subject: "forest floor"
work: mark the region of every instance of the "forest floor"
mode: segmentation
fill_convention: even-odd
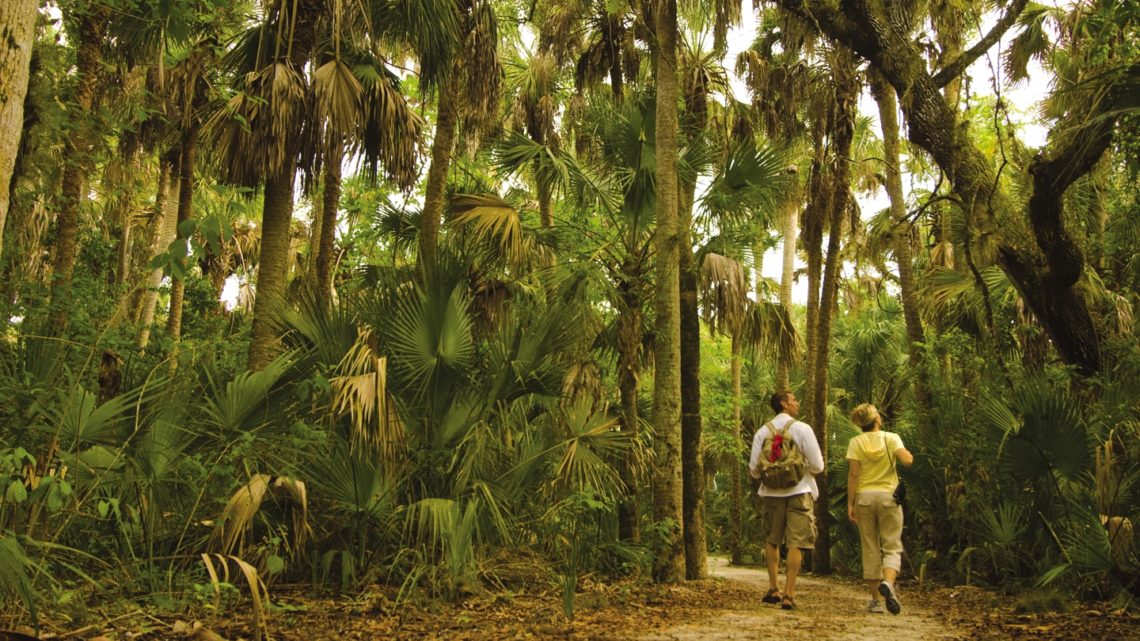
[[[577,595],[575,617],[569,621],[563,614],[560,592],[555,588],[476,595],[455,606],[428,601],[395,606],[391,590],[376,590],[353,599],[321,598],[279,587],[272,595],[274,605],[267,621],[267,638],[279,641],[353,641],[357,640],[496,641],[502,639],[584,641],[736,641],[778,638],[782,641],[887,640],[1026,639],[1049,641],[1140,640],[1140,616],[1085,604],[1071,604],[1063,612],[1023,613],[1024,600],[973,587],[920,587],[903,581],[900,591],[901,615],[867,613],[867,596],[858,580],[838,577],[802,576],[797,586],[798,610],[786,611],[760,602],[767,585],[766,573],[760,568],[729,567],[723,559],[710,559],[711,579],[664,587],[633,583],[588,585]],[[139,610],[121,612],[87,613],[95,622],[84,627],[49,624],[41,633],[42,639],[82,639],[86,641],[150,641],[154,640],[231,641],[254,638],[250,611],[233,606],[226,616],[198,621],[160,618]]]

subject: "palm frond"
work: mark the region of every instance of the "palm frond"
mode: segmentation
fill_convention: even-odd
[[[705,319],[714,332],[731,336],[739,332],[751,302],[748,297],[749,279],[739,261],[709,251],[702,256],[699,278],[700,288],[704,302]]]
[[[515,208],[495,195],[455,194],[451,196],[451,209],[454,214],[449,224],[458,229],[469,228],[475,237],[488,240],[497,245],[509,264],[517,266],[523,265],[530,254],[533,243],[524,236],[521,218]]]
[[[292,509],[292,535],[291,548],[296,558],[302,554],[305,542],[310,534],[307,490],[304,482],[286,477],[277,477],[266,474],[254,474],[249,482],[232,495],[222,510],[210,541],[210,547],[224,554],[241,553],[243,548],[238,546],[243,536],[248,536],[252,530],[254,518],[258,513],[267,494],[271,493],[277,498],[288,502]]]
[[[33,563],[17,540],[14,534],[7,531],[0,531],[0,593],[17,595],[31,614],[33,621],[37,621],[37,595],[28,570],[33,567]]]
[[[391,401],[387,387],[387,358],[375,352],[376,339],[370,329],[361,329],[354,343],[337,366],[335,375],[329,379],[333,392],[332,411],[338,415],[349,417],[351,428],[349,441],[353,449],[376,454],[385,462],[395,461],[397,452],[404,444],[404,428]]]

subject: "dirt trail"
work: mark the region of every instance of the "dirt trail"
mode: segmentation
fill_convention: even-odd
[[[869,597],[858,583],[835,578],[807,576],[797,579],[797,611],[784,611],[770,604],[725,604],[727,609],[711,618],[678,626],[643,637],[641,641],[740,641],[778,638],[782,641],[806,641],[857,640],[861,641],[936,640],[941,641],[967,639],[969,635],[940,621],[929,609],[909,601],[905,592],[899,594],[904,609],[899,616],[869,613],[866,608]],[[767,574],[762,569],[731,567],[721,558],[709,558],[710,575],[767,588]]]

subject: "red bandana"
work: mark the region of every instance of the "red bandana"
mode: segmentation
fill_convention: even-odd
[[[783,434],[775,434],[773,438],[772,445],[770,452],[770,462],[776,462],[780,457],[782,453],[782,448]]]

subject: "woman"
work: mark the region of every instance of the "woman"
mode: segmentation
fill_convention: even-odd
[[[848,483],[848,518],[859,527],[862,552],[863,575],[871,596],[869,611],[882,613],[885,605],[877,598],[882,595],[887,610],[896,615],[902,610],[894,586],[901,566],[903,511],[892,495],[898,483],[895,461],[909,467],[913,462],[913,456],[904,446],[899,435],[881,430],[882,420],[876,408],[870,404],[860,404],[851,414],[851,421],[864,432],[850,440],[846,456],[849,464]]]

